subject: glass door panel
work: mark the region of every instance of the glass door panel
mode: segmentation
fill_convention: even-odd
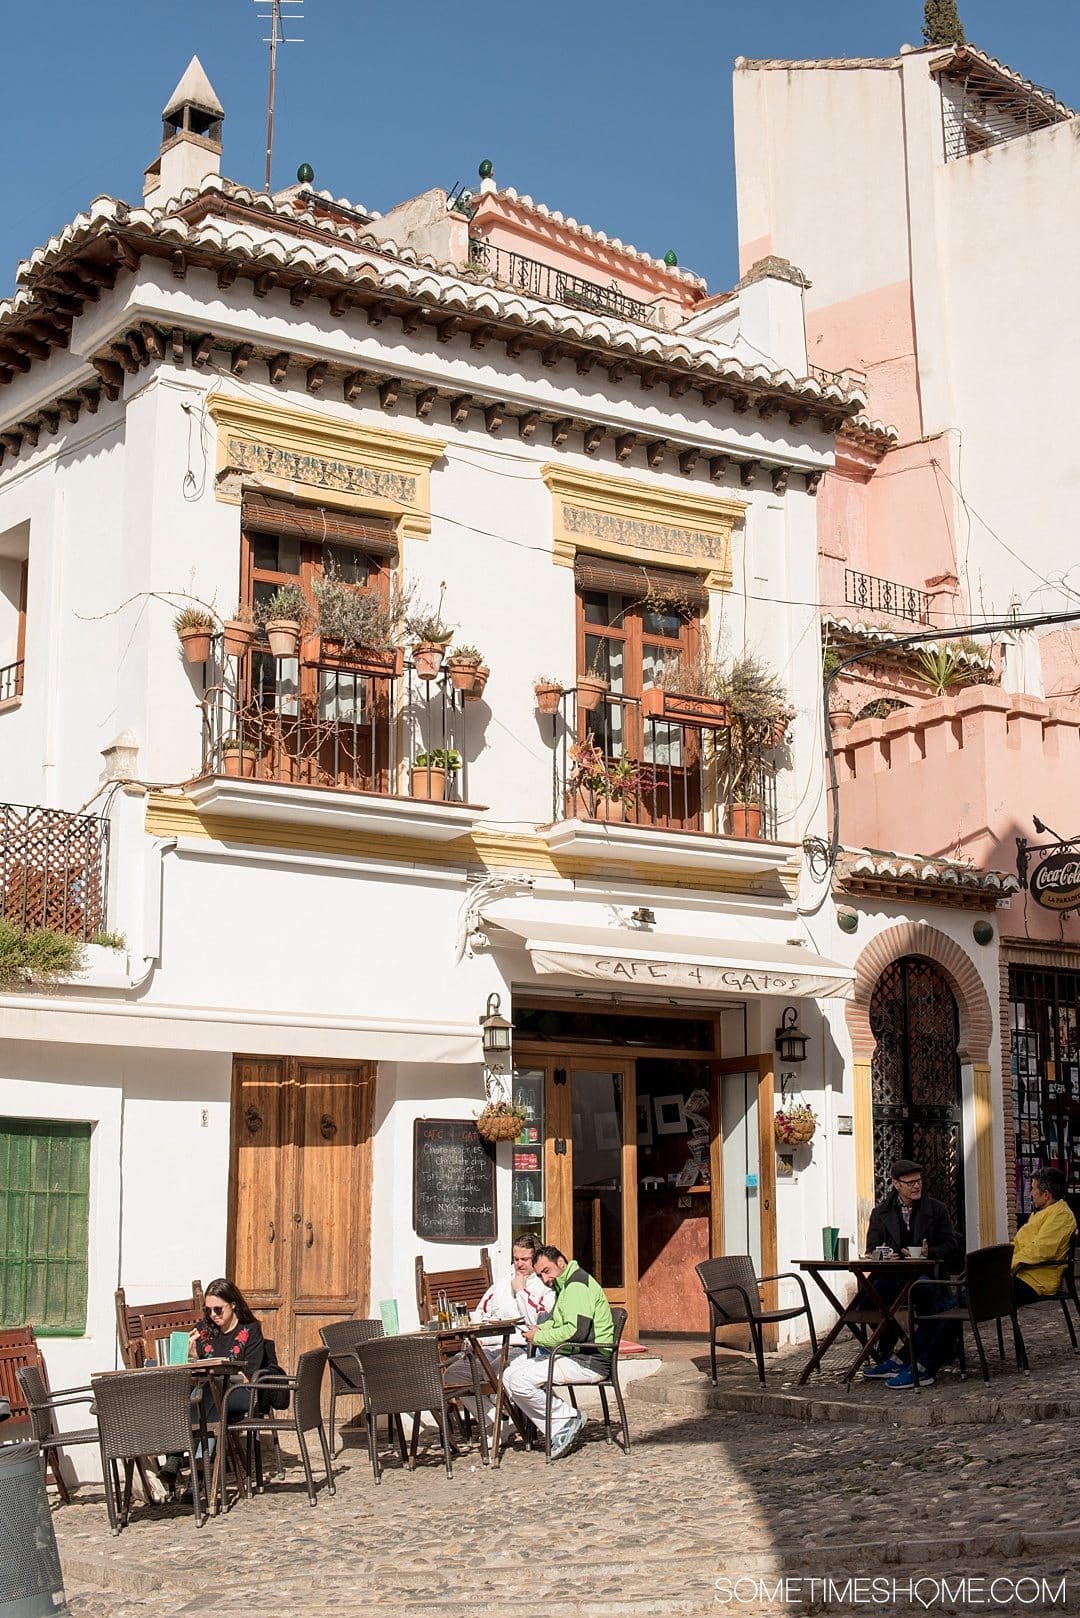
[[[750,1254],[757,1274],[761,1273],[761,1235],[758,1126],[758,1073],[721,1074],[721,1113],[723,1208],[723,1253],[728,1254]]]
[[[623,1122],[624,1081],[622,1073],[575,1068],[572,1073],[573,1257],[607,1289],[621,1290],[625,1285],[623,1197]]]
[[[514,1238],[530,1232],[543,1241],[545,1224],[544,1147],[545,1137],[545,1073],[543,1068],[522,1068],[514,1070],[512,1100],[525,1109],[526,1119],[521,1133],[512,1145],[512,1234]]]

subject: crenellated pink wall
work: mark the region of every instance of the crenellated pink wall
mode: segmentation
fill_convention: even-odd
[[[1077,785],[1080,780],[1080,703],[1011,695],[995,687],[974,687],[895,713],[883,720],[862,720],[835,739],[840,798],[840,833],[843,844],[970,860],[977,867],[1015,871],[1017,835],[1034,838],[1033,813],[1067,836],[1077,830]],[[1062,918],[1020,893],[1013,898],[1008,917],[999,918],[1002,933],[1080,943],[1080,917]]]

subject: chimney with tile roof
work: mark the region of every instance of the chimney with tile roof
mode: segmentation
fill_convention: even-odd
[[[193,57],[163,111],[163,133],[159,155],[145,172],[143,195],[146,206],[161,206],[175,198],[185,189],[198,186],[207,177],[221,173],[223,109],[198,58]]]

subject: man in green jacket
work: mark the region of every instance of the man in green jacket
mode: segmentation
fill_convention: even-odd
[[[554,1381],[560,1385],[598,1383],[609,1373],[614,1331],[609,1303],[599,1283],[555,1246],[540,1246],[533,1259],[534,1272],[545,1285],[554,1289],[557,1301],[549,1318],[524,1333],[526,1341],[540,1351],[535,1357],[522,1357],[510,1365],[504,1377],[504,1390],[541,1433],[546,1432],[546,1390],[550,1361],[548,1351],[560,1348],[571,1350],[557,1356]],[[562,1398],[553,1397],[551,1412],[551,1458],[565,1454],[583,1428],[585,1418]]]

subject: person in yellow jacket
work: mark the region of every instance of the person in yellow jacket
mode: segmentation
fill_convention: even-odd
[[[1077,1222],[1071,1209],[1064,1199],[1067,1183],[1065,1175],[1056,1168],[1039,1169],[1032,1175],[1031,1194],[1034,1211],[1015,1236],[1012,1265],[1014,1298],[1018,1307],[1055,1296],[1060,1285],[1068,1254],[1070,1240],[1077,1230]]]

